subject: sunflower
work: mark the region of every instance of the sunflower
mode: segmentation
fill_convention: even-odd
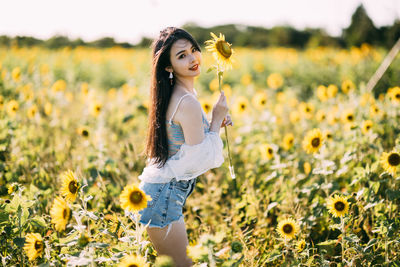
[[[51,219],[52,217],[51,222],[55,224],[55,229],[60,232],[64,230],[67,224],[70,217],[70,210],[68,206],[66,201],[61,197],[55,197],[53,205],[50,211]]]
[[[381,165],[382,165],[385,170],[393,176],[394,176],[396,172],[396,168],[400,165],[400,155],[398,151],[394,150],[390,152],[389,153],[383,152],[380,158]]]
[[[372,127],[373,125],[373,122],[370,120],[365,120],[364,122],[363,120],[362,127],[362,133],[366,134],[366,132],[367,134]]]
[[[349,204],[346,197],[335,195],[334,197],[330,197],[328,200],[327,206],[330,213],[335,217],[341,217],[347,214],[349,209]]]
[[[12,78],[15,82],[19,82],[21,78],[21,71],[20,67],[15,67],[12,71]]]
[[[118,267],[148,267],[149,265],[144,258],[139,256],[133,255],[125,255],[119,264]]]
[[[312,130],[308,131],[305,137],[304,137],[302,145],[305,151],[306,149],[307,153],[316,153],[320,148],[321,147],[324,140],[320,129],[316,128],[315,128]]]
[[[327,89],[324,85],[319,85],[317,88],[317,97],[318,97],[320,101],[324,102],[324,101],[328,100]]]
[[[288,218],[279,222],[277,229],[278,233],[284,238],[287,239],[291,239],[295,237],[299,230],[299,226],[295,220],[290,218]]]
[[[400,87],[393,87],[388,90],[388,94],[392,102],[392,103],[399,104],[400,102]]]
[[[249,102],[247,98],[243,96],[239,96],[236,100],[234,104],[233,110],[235,114],[241,115],[248,111]]]
[[[216,60],[219,67],[222,68],[222,71],[232,69],[232,64],[234,61],[232,58],[233,53],[234,55],[234,51],[231,47],[231,46],[232,45],[225,41],[225,37],[221,32],[219,37],[214,34],[213,32],[210,33],[213,38],[213,39],[205,41],[207,51],[212,52],[213,56]]]
[[[341,115],[342,122],[345,123],[353,123],[355,119],[355,117],[354,113],[352,109],[348,109],[344,111],[343,111]]]
[[[306,246],[306,243],[304,239],[302,239],[298,241],[296,247],[298,252],[302,252]]]
[[[248,73],[244,73],[246,74],[242,75],[241,80],[241,84],[245,86],[247,86],[251,84],[252,82],[252,76]]]
[[[336,106],[332,108],[331,109],[327,114],[327,120],[330,125],[333,125],[339,122],[339,119],[337,113],[338,113],[338,109]]]
[[[325,120],[326,116],[326,113],[322,110],[318,110],[315,116],[317,120],[317,121],[321,122],[321,121]]]
[[[360,101],[360,105],[363,106],[364,106],[369,103],[374,104],[375,102],[375,100],[373,96],[369,93],[364,93],[361,97]]]
[[[101,103],[97,102],[93,102],[90,107],[90,111],[93,116],[97,117],[100,113],[102,109],[102,107]]]
[[[260,146],[260,152],[263,159],[268,160],[272,159],[274,156],[274,150],[272,146],[268,144],[264,144]]]
[[[83,82],[81,85],[81,94],[85,96],[87,96],[89,92],[89,87],[87,82]]]
[[[283,84],[283,78],[281,74],[277,73],[271,73],[267,78],[267,84],[269,88],[276,89],[280,88]]]
[[[276,99],[279,100],[277,101],[281,103],[286,102],[286,96],[284,92],[277,92],[276,95]]]
[[[311,167],[312,168],[310,163],[308,162],[304,162],[303,166],[304,172],[307,176],[311,171]]]
[[[43,239],[39,233],[30,233],[26,235],[25,240],[24,249],[29,259],[29,261],[34,261],[37,257],[41,257],[42,254],[44,249]]]
[[[333,137],[332,132],[329,130],[325,130],[323,135],[325,140],[332,141]]]
[[[89,131],[86,127],[82,126],[81,126],[77,128],[76,131],[78,134],[84,137],[88,137],[89,135]]]
[[[11,194],[17,190],[19,186],[18,183],[11,183],[13,184],[9,185],[8,190],[8,194]]]
[[[46,103],[44,107],[44,111],[47,116],[49,116],[52,112],[52,104],[50,102],[46,102]]]
[[[15,100],[10,100],[7,104],[7,113],[11,116],[15,116],[15,115],[19,108],[19,105],[17,101]]]
[[[266,106],[267,100],[267,94],[264,92],[260,91],[255,94],[252,99],[252,103],[256,109],[260,110],[264,110]]]
[[[146,195],[137,185],[133,184],[129,185],[127,185],[123,190],[120,196],[121,207],[128,210],[132,212],[137,212],[147,207],[147,202],[152,200],[150,196]]]
[[[61,190],[61,194],[65,197],[66,201],[70,202],[74,202],[78,193],[79,185],[76,178],[74,173],[70,170],[68,170],[61,175],[62,185]]]
[[[206,99],[200,99],[200,103],[205,113],[208,114],[212,109],[212,103]]]
[[[117,89],[115,88],[110,88],[107,93],[107,95],[109,98],[110,99],[115,99],[115,98],[117,94]]]
[[[315,109],[313,104],[309,103],[301,102],[299,106],[301,114],[302,114],[304,118],[309,119],[311,119],[313,115],[314,109]]]
[[[289,150],[293,145],[294,141],[294,135],[291,133],[289,133],[285,135],[283,139],[283,146],[285,150]]]
[[[327,88],[327,91],[326,92],[328,97],[330,98],[334,98],[336,95],[338,91],[338,87],[335,85],[334,84],[330,84]]]
[[[375,104],[374,104],[370,106],[370,113],[371,117],[375,117],[381,115],[382,112],[381,111],[379,107]]]
[[[351,80],[347,79],[343,81],[341,87],[342,91],[346,94],[348,94],[351,90],[355,89],[355,85],[354,84]]]
[[[55,92],[63,91],[65,90],[67,85],[65,81],[61,79],[59,80],[58,80],[53,84],[52,89]]]
[[[299,112],[295,111],[291,111],[289,115],[289,118],[292,123],[295,123],[299,121],[300,119],[300,117]]]
[[[36,105],[33,105],[28,109],[27,114],[29,118],[33,118],[37,112],[38,110]]]
[[[293,97],[294,98],[290,98],[288,101],[289,106],[292,107],[292,108],[297,106],[298,105],[298,101],[297,99]]]
[[[259,73],[262,73],[265,69],[264,65],[260,62],[256,62],[253,67],[254,70]]]

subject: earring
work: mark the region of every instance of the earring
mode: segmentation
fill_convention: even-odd
[[[173,74],[171,71],[169,76],[170,82],[172,86],[173,80]]]

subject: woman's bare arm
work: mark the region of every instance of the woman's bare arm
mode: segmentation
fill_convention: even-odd
[[[204,134],[204,130],[202,114],[202,109],[201,105],[195,98],[191,97],[185,97],[182,101],[179,107],[178,106],[177,118],[182,128],[184,135],[185,143],[189,145],[194,145],[199,144],[203,141],[205,136]]]

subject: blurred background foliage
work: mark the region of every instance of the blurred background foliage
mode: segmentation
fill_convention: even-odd
[[[400,20],[397,19],[391,26],[376,27],[363,6],[359,5],[352,16],[350,25],[346,28],[342,30],[342,35],[337,37],[331,36],[322,29],[316,28],[307,28],[303,30],[298,30],[288,25],[278,26],[269,29],[261,27],[232,24],[214,26],[207,28],[202,27],[193,23],[187,23],[181,27],[191,33],[200,44],[203,44],[205,40],[209,39],[209,32],[223,32],[236,47],[240,47],[263,48],[271,46],[279,46],[299,48],[308,48],[320,46],[346,47],[359,46],[364,43],[385,48],[390,48],[400,36]],[[47,40],[41,40],[33,37],[25,36],[8,37],[4,35],[0,37],[0,46],[8,46],[17,45],[21,47],[40,46],[51,49],[56,49],[64,47],[69,47],[73,48],[79,46],[95,47],[100,48],[108,48],[118,46],[126,48],[136,47],[149,47],[153,38],[143,37],[137,44],[133,44],[126,42],[116,42],[112,37],[106,37],[90,42],[86,42],[79,38],[72,40],[65,36],[57,35],[52,37]]]

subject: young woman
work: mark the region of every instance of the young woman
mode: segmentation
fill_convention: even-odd
[[[193,87],[194,83],[194,78],[200,74],[201,58],[201,50],[198,44],[188,32],[178,28],[169,27],[160,32],[159,37],[152,43],[152,56],[153,54],[149,115],[149,124],[146,147],[147,165],[139,177],[141,181],[140,188],[152,198],[145,209],[140,211],[141,217],[140,223],[147,225],[147,232],[158,254],[166,254],[173,258],[177,266],[192,266],[192,260],[186,256],[186,249],[188,241],[182,210],[188,196],[192,193],[198,176],[210,169],[218,167],[223,163],[223,144],[219,134],[220,128],[226,125],[232,125],[225,96],[222,92],[212,111],[212,121],[208,122],[197,97],[196,91]]]

